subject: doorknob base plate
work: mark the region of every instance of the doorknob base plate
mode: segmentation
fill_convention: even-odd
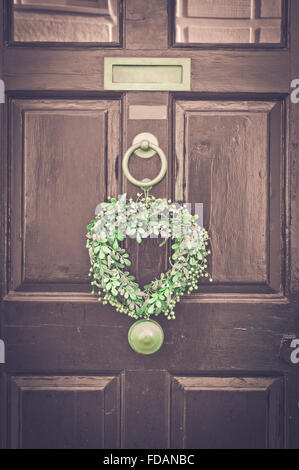
[[[142,142],[147,141],[151,144],[152,144],[158,147],[159,145],[158,139],[152,134],[150,133],[144,132],[144,133],[137,134],[133,140],[132,145],[137,145],[137,144]],[[153,150],[151,149],[145,150],[140,149],[142,148],[138,148],[135,152],[136,155],[141,158],[147,159],[152,157],[157,153]]]

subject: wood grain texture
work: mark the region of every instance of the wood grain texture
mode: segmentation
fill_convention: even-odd
[[[294,367],[291,373],[288,375],[287,380],[288,387],[290,399],[287,402],[287,424],[290,426],[287,426],[287,444],[288,448],[293,449],[299,449],[299,408],[298,403],[299,377],[295,367]]]
[[[188,16],[188,17],[225,18],[250,18],[251,0],[231,0],[233,1],[221,0],[212,1],[206,0],[184,0],[177,2],[177,9],[180,11],[185,10]]]
[[[7,213],[5,209],[7,202],[6,196],[7,194],[7,183],[6,179],[7,169],[5,157],[6,147],[7,142],[5,142],[6,111],[6,107],[5,103],[0,103],[0,139],[2,143],[0,147],[0,185],[2,189],[1,193],[2,193],[0,204],[0,234],[1,240],[5,241],[5,228],[7,224]],[[3,80],[5,89],[3,65],[4,34],[4,21],[0,21],[0,79]],[[0,297],[2,298],[5,288],[6,276],[2,269],[4,262],[4,254],[5,246],[0,249]],[[4,6],[2,1],[0,1],[0,17],[3,18],[4,12]],[[1,319],[2,321],[1,312],[1,307],[0,310],[0,339],[1,337]],[[6,95],[4,100],[7,100]]]
[[[212,254],[211,267],[213,279],[217,282],[228,283],[244,283],[269,284],[279,292],[281,288],[281,265],[278,261],[282,245],[278,220],[282,227],[282,219],[280,215],[282,195],[281,169],[283,165],[283,159],[280,130],[281,126],[281,110],[279,104],[262,102],[240,102],[178,101],[176,105],[176,156],[175,185],[176,199],[188,202],[204,204],[204,227],[210,231]]]
[[[140,2],[140,0],[126,0],[125,45],[128,50],[141,49],[139,50],[154,49],[159,50],[168,48],[168,25],[167,0],[152,0],[149,2]]]
[[[11,276],[11,285],[19,288],[21,283],[38,283],[43,291],[42,283],[52,282],[87,283],[89,266],[88,254],[84,243],[87,223],[93,218],[96,205],[107,198],[107,191],[114,191],[117,186],[115,171],[119,149],[119,103],[115,101],[26,101],[14,100],[11,105],[12,113],[11,168],[11,204],[12,224],[11,246],[13,262]],[[65,244],[66,239],[73,242]],[[84,184],[88,179],[89,185]]]
[[[79,13],[83,13],[99,15],[109,15],[109,4],[108,0],[49,0],[13,0],[14,8],[16,10],[54,11],[55,12],[59,11],[66,12]]]
[[[217,0],[212,2],[205,0],[177,0],[176,5],[175,24],[176,42],[186,44],[215,44],[219,45],[224,44],[246,44],[256,45],[268,43],[273,44],[280,44],[282,39],[282,5],[281,0],[275,0],[274,2],[255,0]]]
[[[208,284],[202,282],[199,292],[195,292],[191,297],[187,295],[181,298],[181,303],[191,304],[195,305],[199,304],[212,303],[218,304],[227,303],[238,304],[242,303],[262,304],[289,304],[289,299],[281,293],[272,293],[265,292],[264,286],[261,286],[260,293],[253,292],[258,290],[257,285],[250,286],[248,285],[240,287],[240,285],[218,286],[218,289],[210,289]],[[89,286],[81,285],[82,291],[78,293],[78,286],[74,285],[68,285],[69,291],[59,289],[59,285],[56,284],[51,290],[43,291],[33,290],[39,286],[32,284],[32,289],[25,291],[11,291],[4,296],[4,300],[10,302],[57,302],[57,301],[77,303],[98,303],[97,297],[90,293]],[[159,248],[152,241],[151,249]],[[230,293],[233,289],[239,292]]]
[[[295,368],[280,359],[279,352],[282,337],[287,334],[298,335],[297,310],[292,304],[280,304],[232,303],[228,302],[203,304],[199,306],[180,303],[176,309],[176,321],[172,322],[161,316],[158,320],[165,332],[165,342],[159,353],[146,357],[136,354],[130,347],[127,340],[128,331],[133,321],[125,316],[121,316],[113,308],[95,303],[64,302],[60,300],[54,303],[35,302],[7,302],[5,306],[4,329],[7,353],[6,358],[10,369],[35,374],[42,370],[59,374],[65,371],[102,371],[141,370],[166,370],[177,375],[195,374],[214,371],[214,376],[239,374],[244,371],[261,375],[280,371],[286,374]]]
[[[231,448],[236,449],[281,448],[283,444],[283,409],[282,405],[283,381],[279,378],[221,377],[173,377],[172,382],[172,448],[207,449]]]
[[[7,205],[7,178],[6,180],[7,168],[5,158],[6,151],[5,132],[6,119],[5,106],[4,104],[0,104],[0,139],[1,143],[0,150],[0,185],[1,189],[0,212],[0,237],[1,241],[0,258],[0,339],[4,340],[3,323],[3,308],[2,299],[5,292],[6,277],[5,262],[6,240],[5,236],[7,224],[7,213],[6,209]],[[6,422],[6,402],[2,398],[0,401],[0,449],[5,448]],[[3,79],[3,58],[4,36],[4,21],[0,21],[0,78]],[[0,395],[5,397],[5,365],[0,363]],[[0,0],[0,18],[4,18],[4,2]]]
[[[116,52],[111,50],[65,50],[37,49],[33,51],[29,48],[12,48],[4,51],[4,76],[7,90],[41,90],[45,91],[56,90],[99,91],[104,90],[104,57],[165,57],[165,52],[158,49],[144,50],[140,49],[130,50],[121,49]],[[288,68],[289,55],[288,51],[233,51],[183,51],[179,49],[171,49],[170,57],[191,58],[191,88],[193,92],[228,93],[289,93],[289,87],[290,83],[285,72]]]
[[[120,432],[120,377],[90,376],[86,377],[78,376],[12,376],[10,380],[10,447],[16,449],[32,449],[105,448],[118,448]]]
[[[258,3],[260,3],[260,14],[261,18],[272,18],[279,17],[281,16],[281,12],[283,1],[281,0],[262,0]]]
[[[299,300],[299,210],[298,206],[299,196],[299,128],[298,124],[299,120],[299,106],[295,104],[291,104],[289,100],[290,111],[289,112],[290,135],[289,148],[289,161],[286,169],[290,184],[288,187],[289,192],[288,194],[289,210],[287,222],[290,226],[291,234],[291,245],[290,252],[292,263],[290,266],[291,284],[291,291]],[[299,77],[299,59],[297,51],[299,38],[299,33],[295,22],[292,23],[291,46],[291,80]],[[291,14],[293,18],[299,15],[299,6],[298,2],[293,1],[291,5]]]
[[[166,417],[166,403],[169,391],[167,383],[162,378],[166,370],[175,376],[202,375],[244,377],[244,371],[249,371],[249,375],[260,376],[277,373],[288,374],[293,367],[281,361],[278,354],[281,338],[287,332],[295,332],[297,313],[290,306],[242,304],[202,305],[200,311],[189,305],[180,305],[177,309],[177,318],[175,322],[170,322],[163,318],[158,319],[165,332],[165,343],[159,353],[148,357],[137,355],[130,347],[127,341],[128,328],[132,322],[109,307],[103,307],[98,304],[66,303],[58,302],[45,308],[45,302],[30,302],[26,303],[10,302],[6,305],[5,326],[5,335],[7,347],[7,360],[11,370],[22,370],[24,374],[33,375],[44,369],[50,375],[64,374],[79,375],[87,371],[92,375],[101,375],[105,371],[131,371],[128,378],[126,393],[123,397],[123,406],[127,406],[127,412],[122,415],[123,425],[123,435],[128,437],[122,440],[131,448],[133,442],[141,446],[144,441],[144,428],[157,430],[164,447],[168,439],[168,421]],[[148,445],[158,446],[154,433],[148,436]],[[140,432],[137,433],[136,423],[140,423]],[[150,412],[148,422],[144,420]],[[159,397],[158,402],[154,401],[154,397]]]
[[[285,171],[289,182],[286,200],[288,211],[286,221],[286,227],[290,233],[290,237],[287,237],[288,244],[288,273],[290,276],[290,290],[296,306],[297,316],[295,336],[299,339],[299,210],[298,206],[299,196],[299,127],[299,107],[288,101],[289,110],[288,121],[290,132],[288,150],[288,158]],[[299,449],[299,406],[298,393],[299,387],[298,370],[298,366],[293,366],[292,373],[288,378],[289,396],[287,403],[287,410],[289,418],[287,432],[287,447],[293,449]],[[293,0],[290,5],[290,17],[294,19],[291,23],[291,54],[290,79],[299,78],[299,62],[298,51],[299,31],[296,23],[295,18],[299,16],[299,3]]]
[[[186,447],[197,437],[191,431],[201,425],[197,412],[203,415],[211,436],[208,447],[220,442],[219,430],[232,430],[230,442],[227,431],[219,445],[230,446],[252,445],[297,448],[299,440],[298,389],[297,368],[280,356],[282,338],[290,336],[299,338],[298,305],[287,292],[280,292],[276,285],[281,279],[279,266],[286,253],[276,242],[282,238],[287,241],[290,232],[289,266],[284,283],[287,287],[289,272],[292,276],[292,294],[297,294],[299,283],[298,265],[297,166],[297,106],[284,108],[292,79],[297,78],[298,66],[297,54],[299,10],[298,0],[290,0],[291,48],[273,49],[275,43],[259,50],[239,48],[204,50],[199,47],[167,47],[168,30],[162,29],[168,14],[166,2],[126,1],[131,7],[123,21],[129,49],[104,49],[85,43],[68,45],[16,44],[2,48],[3,76],[12,101],[5,118],[5,136],[10,134],[9,155],[15,159],[9,173],[17,192],[11,193],[10,206],[6,206],[7,186],[3,185],[3,217],[2,236],[6,241],[6,229],[15,237],[12,269],[10,254],[5,244],[1,266],[4,290],[6,274],[21,272],[19,257],[21,209],[21,188],[25,169],[30,176],[28,191],[32,200],[34,183],[38,191],[35,165],[47,168],[37,154],[46,142],[56,163],[61,148],[63,168],[70,169],[71,165],[64,152],[72,150],[80,161],[72,170],[93,181],[94,173],[84,173],[83,162],[89,166],[84,143],[78,140],[79,112],[82,117],[82,135],[91,135],[93,142],[86,142],[86,148],[92,155],[95,146],[102,150],[101,125],[92,133],[103,112],[112,112],[108,102],[119,102],[121,95],[103,92],[103,57],[190,57],[192,61],[192,90],[189,94],[135,93],[123,94],[121,110],[115,109],[115,119],[124,123],[121,135],[123,153],[136,134],[147,130],[156,134],[169,158],[169,178],[154,189],[154,194],[173,197],[170,184],[175,163],[172,101],[219,103],[226,101],[244,103],[244,109],[226,111],[236,125],[249,114],[250,130],[248,136],[252,143],[256,121],[261,125],[256,134],[260,141],[252,144],[258,155],[264,155],[265,113],[269,135],[267,168],[275,171],[267,181],[268,228],[277,237],[269,256],[275,264],[267,266],[267,273],[273,273],[267,284],[229,284],[201,286],[201,293],[186,298],[176,308],[176,321],[171,322],[162,317],[157,318],[166,333],[163,347],[153,356],[139,356],[131,349],[127,340],[128,330],[133,321],[108,306],[103,306],[79,284],[31,282],[31,291],[12,290],[3,300],[3,326],[0,337],[5,339],[7,364],[1,369],[1,446],[10,447],[12,440],[19,446],[18,425],[23,421],[22,446],[52,446],[56,444],[67,447],[110,446],[102,436],[111,436],[116,428],[123,434],[113,446],[170,447],[170,425],[178,442],[181,438],[178,424],[184,415],[182,390],[178,391],[177,404],[170,415],[171,392],[170,377],[192,379],[196,386],[185,392],[188,397]],[[134,196],[136,188],[121,186],[121,154],[117,160],[119,124],[112,124],[107,133],[117,145],[108,160],[105,184],[116,194],[125,190]],[[141,280],[161,273],[166,253],[154,248],[151,239],[137,259],[135,242],[134,252]],[[132,106],[167,106],[168,119],[129,119],[128,108]],[[24,116],[30,147],[34,158],[19,172],[24,139],[22,125]],[[67,181],[65,192],[76,200],[80,195],[95,206],[94,194],[85,194],[77,180],[76,188]],[[218,109],[212,119],[221,120],[224,147],[228,149],[230,127],[222,116],[224,109]],[[202,189],[196,186],[190,173],[185,183],[198,195],[200,190],[210,195],[210,180],[205,178]],[[261,1],[261,15],[276,15],[277,1]],[[159,164],[153,159],[146,168],[132,166],[132,172],[154,174]],[[95,378],[96,384],[91,389],[77,390],[77,377],[85,377],[88,384]],[[201,158],[200,170],[207,174],[211,168],[211,158]],[[249,164],[241,161],[251,183],[258,182]],[[6,180],[7,142],[0,149],[3,154],[3,179]],[[290,151],[289,161],[281,162],[283,151],[279,151],[281,135],[283,147]],[[229,175],[235,177],[236,162],[227,159]],[[160,30],[149,27],[155,23],[154,12],[159,13]],[[286,190],[270,192],[269,184],[277,188],[282,180]],[[108,411],[105,417],[110,430],[102,430],[103,409]],[[113,406],[120,387],[122,393],[121,406]],[[246,136],[243,128],[241,151],[246,154]],[[245,379],[249,385],[249,390],[240,389],[237,384]],[[254,170],[265,164],[255,156]],[[239,199],[243,202],[248,189],[243,186]],[[245,413],[256,404],[261,413]],[[54,203],[56,195],[45,188],[45,192]],[[230,379],[234,382],[230,390],[222,385]],[[29,378],[30,385],[11,382]],[[54,128],[58,138],[50,141],[49,136]],[[203,378],[212,384],[211,390],[203,386]],[[60,381],[72,376],[70,387]],[[35,379],[47,379],[46,389]],[[104,103],[100,110],[96,104],[85,106],[89,102]],[[204,144],[199,150],[201,157],[206,156]],[[241,425],[245,422],[253,425],[248,431]],[[209,128],[200,115],[201,128]],[[73,136],[70,130],[72,121],[77,132]],[[99,380],[112,378],[105,387]],[[23,397],[23,413],[17,407]],[[270,103],[273,108],[265,111],[265,103]],[[282,415],[287,426],[280,428]],[[58,427],[57,435],[47,431]],[[240,440],[235,439],[236,431],[240,430]],[[47,381],[58,384],[54,390]],[[90,163],[97,164],[98,160],[93,156]],[[36,101],[41,108],[31,108]],[[217,423],[214,429],[209,426],[213,421]],[[4,409],[9,403],[9,413]]]
[[[111,45],[119,44],[120,38],[120,30],[119,1],[115,0],[105,1],[98,2],[93,2],[93,7],[88,6],[85,2],[81,2],[80,6],[78,2],[51,2],[51,3],[43,1],[35,2],[15,2],[13,14],[13,40],[17,42],[52,42],[57,43],[61,42],[65,43],[69,42],[76,43],[106,43]]]
[[[162,370],[134,371],[126,370],[124,379],[123,402],[124,406],[123,415],[124,422],[123,433],[123,447],[129,449],[143,449],[147,448],[156,449],[164,449],[169,448],[169,431],[168,427],[169,417],[169,398],[170,390],[168,373]]]

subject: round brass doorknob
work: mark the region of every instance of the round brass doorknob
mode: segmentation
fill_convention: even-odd
[[[149,141],[145,140],[140,142],[133,145],[129,148],[124,156],[122,166],[124,174],[129,181],[134,185],[142,188],[147,189],[159,183],[164,177],[166,173],[167,169],[167,160],[165,155],[161,148]],[[161,163],[161,168],[159,173],[154,179],[150,180],[146,178],[142,181],[138,180],[132,176],[129,170],[128,166],[129,160],[133,153],[139,149],[145,151],[149,150],[153,150],[155,152],[152,156],[156,154],[160,157]]]

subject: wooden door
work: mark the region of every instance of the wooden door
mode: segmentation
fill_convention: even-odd
[[[299,441],[299,366],[291,362],[291,339],[299,338],[298,315],[298,245],[299,231],[298,212],[299,106],[290,102],[290,81],[299,77],[298,43],[299,1],[269,0],[150,0],[44,1],[16,0],[2,3],[1,65],[7,93],[5,106],[1,105],[2,163],[2,294],[1,337],[5,340],[6,364],[1,367],[1,446],[11,448],[296,448]],[[88,277],[89,262],[85,242],[86,226],[98,204],[109,195],[138,192],[122,177],[121,158],[138,132],[153,132],[168,158],[168,176],[153,190],[153,194],[179,201],[204,203],[204,223],[211,236],[210,271],[215,281],[210,285],[201,282],[198,291],[177,305],[175,322],[158,317],[166,335],[161,351],[149,356],[138,355],[128,345],[127,334],[132,320],[99,303],[90,292]],[[190,92],[104,90],[104,61],[105,57],[191,58],[191,88]],[[145,240],[140,247],[130,241],[129,246],[135,272],[141,284],[167,268],[167,248],[158,248],[152,240]],[[155,157],[144,164],[136,157],[134,175],[153,176],[159,167]]]

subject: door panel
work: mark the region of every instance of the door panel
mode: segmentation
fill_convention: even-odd
[[[168,46],[168,17],[169,11],[167,7],[167,2],[163,2],[156,0],[149,2],[141,2],[138,0],[130,0],[123,3],[126,10],[126,18],[124,26],[126,49],[131,50],[142,50],[141,56],[143,56],[145,50],[149,49],[156,50],[165,50]]]
[[[281,237],[283,218],[281,211],[283,194],[282,190],[283,186],[282,171],[284,164],[282,149],[282,104],[278,102],[250,102],[176,101],[176,151],[175,194],[176,200],[183,200],[193,203],[201,201],[204,205],[204,226],[209,230],[211,238],[212,255],[209,260],[211,274],[215,282],[210,290],[221,290],[220,285],[231,285],[230,292],[245,292],[246,288],[253,292],[283,293],[282,268],[284,259],[283,244]]]
[[[119,0],[101,0],[83,1],[75,0],[69,1],[63,0],[57,0],[51,1],[45,0],[13,0],[12,36],[15,42],[39,42],[48,43],[52,42],[57,43],[61,42],[68,43],[104,43],[108,45],[116,45],[120,43],[120,27],[121,21]]]
[[[57,289],[62,290],[87,290],[89,263],[88,254],[84,243],[87,225],[95,210],[96,205],[117,190],[117,167],[119,161],[120,111],[119,101],[27,100],[12,100],[11,105],[11,175],[11,202],[10,211],[12,220],[11,243],[11,290],[36,290],[41,291]],[[67,238],[70,243],[65,244]]]
[[[283,35],[282,25],[283,26],[282,18],[284,13],[282,0],[214,0],[213,2],[205,0],[176,0],[175,24],[176,28],[176,44],[215,44],[219,45],[228,44],[250,44],[259,45],[270,44],[281,44]]]
[[[169,448],[169,423],[170,385],[169,374],[164,370],[132,370],[125,373],[123,387],[123,405],[124,409],[122,434],[123,438],[122,444],[123,448],[145,448],[147,444],[149,448],[162,449]]]
[[[119,13],[113,20],[113,32],[107,36],[105,23],[112,24],[106,1],[72,2],[19,1],[15,2],[15,10],[5,8],[6,35],[1,42],[3,72],[7,93],[1,128],[4,145],[0,147],[2,162],[2,239],[6,241],[1,251],[2,293],[0,332],[5,341],[7,362],[1,371],[1,442],[3,447],[126,448],[264,448],[299,447],[298,368],[290,362],[290,339],[298,337],[298,143],[298,108],[289,102],[290,80],[299,76],[297,55],[299,8],[298,1],[233,1],[222,13],[214,8],[229,2],[146,0],[119,1]],[[176,308],[176,321],[158,318],[166,336],[163,346],[154,356],[139,356],[130,347],[126,337],[133,320],[99,303],[91,293],[88,278],[89,261],[85,243],[86,226],[99,202],[125,192],[132,198],[139,191],[122,177],[121,158],[139,132],[153,132],[168,158],[168,176],[152,191],[153,195],[191,203],[204,202],[204,224],[210,231],[212,254],[208,263],[215,283],[200,283],[198,291],[182,300]],[[191,59],[191,90],[187,92],[104,91],[104,61],[105,57],[173,57]],[[125,240],[133,262],[132,271],[142,285],[166,270],[169,247],[158,248],[158,240],[148,239],[140,246],[133,240]],[[157,157],[145,161],[132,156],[130,170],[136,178],[153,177],[160,168]],[[55,48],[51,34],[36,23],[37,16],[51,19],[55,33]],[[242,24],[247,37],[226,47]],[[15,19],[19,40],[10,28],[15,11]],[[86,33],[86,21],[96,26]],[[201,28],[203,15],[208,28]],[[223,24],[217,33],[217,21]]]
[[[174,377],[172,383],[173,442],[172,447],[177,448],[207,449],[212,448],[248,448],[252,449],[265,448],[280,448],[283,443],[283,381],[279,378],[258,378]]]
[[[11,427],[11,448],[65,448],[118,448],[120,432],[120,382],[119,377],[100,377],[62,376],[54,377],[24,376],[10,377],[11,400],[10,405]]]

